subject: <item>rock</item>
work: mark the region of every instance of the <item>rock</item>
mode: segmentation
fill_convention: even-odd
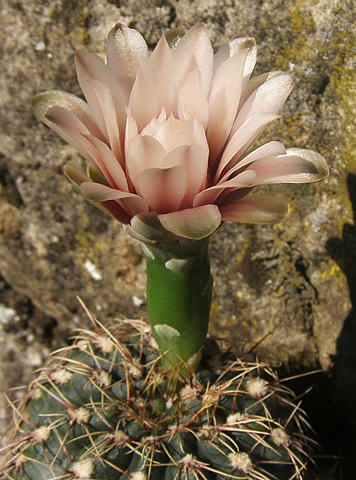
[[[356,169],[353,118],[355,98],[352,82],[354,67],[352,53],[355,43],[352,4],[347,0],[264,0],[260,2],[188,0],[151,2],[147,1],[41,0],[3,1],[3,28],[0,34],[3,71],[0,93],[1,110],[0,273],[15,292],[29,299],[41,315],[30,316],[26,324],[16,324],[3,345],[4,367],[8,368],[8,356],[15,356],[19,370],[28,360],[25,351],[37,350],[41,358],[46,357],[50,347],[63,345],[73,328],[90,322],[78,301],[77,296],[105,323],[118,316],[139,316],[144,314],[145,269],[139,245],[125,234],[120,226],[87,203],[64,178],[61,167],[69,161],[83,164],[78,154],[36,119],[30,107],[30,97],[40,91],[54,88],[80,94],[74,71],[73,52],[84,48],[104,54],[106,33],[118,21],[139,29],[152,47],[166,28],[178,26],[188,27],[201,20],[206,23],[216,48],[236,36],[252,35],[258,40],[259,52],[256,73],[278,69],[294,72],[297,84],[283,111],[283,118],[265,134],[265,139],[279,139],[286,145],[317,150],[327,158],[331,171],[329,179],[319,184],[272,188],[289,199],[291,207],[288,220],[277,226],[247,226],[226,224],[212,237],[211,248],[215,285],[211,332],[229,338],[237,351],[252,351],[275,362],[312,368],[330,369],[343,325],[352,308],[349,289],[353,284],[346,264],[356,257],[345,258],[346,248],[341,239],[347,225],[355,229],[350,197],[355,195],[355,181],[345,181]],[[5,374],[3,384],[5,389],[18,382]],[[44,333],[49,320],[53,323],[50,340]],[[19,349],[13,349],[15,338]]]

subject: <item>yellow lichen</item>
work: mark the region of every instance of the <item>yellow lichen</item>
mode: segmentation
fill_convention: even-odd
[[[290,38],[281,44],[280,55],[276,58],[277,66],[283,70],[287,70],[291,62],[299,66],[306,60],[314,59],[316,55],[316,50],[314,45],[312,33],[314,32],[315,28],[313,18],[310,11],[309,12],[305,5],[305,0],[297,0],[291,3],[291,7],[286,16],[286,25],[288,25],[288,32],[290,32]]]
[[[332,276],[339,275],[345,276],[344,275],[341,269],[337,263],[334,260],[330,259],[329,260],[328,264],[328,269],[321,272],[320,276],[324,281]]]

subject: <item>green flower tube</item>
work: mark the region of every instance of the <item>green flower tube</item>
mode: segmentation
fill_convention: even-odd
[[[176,247],[174,251],[160,248],[154,246],[144,245],[143,250],[146,258],[147,272],[147,308],[149,321],[162,358],[162,365],[165,369],[170,370],[176,368],[183,374],[195,369],[199,362],[203,345],[207,335],[212,294],[213,279],[210,270],[208,247],[209,243],[209,237],[192,243],[188,246]]]

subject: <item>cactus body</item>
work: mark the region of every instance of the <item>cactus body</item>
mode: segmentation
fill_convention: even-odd
[[[73,345],[57,353],[48,366],[32,384],[26,396],[13,408],[16,432],[3,473],[4,478],[19,480],[76,479],[125,480],[271,479],[302,479],[307,457],[305,451],[308,443],[303,431],[305,422],[303,413],[293,401],[293,394],[279,382],[276,374],[265,365],[232,360],[230,356],[221,352],[214,342],[208,341],[200,368],[184,380],[167,375],[160,366],[159,357],[149,328],[142,322],[124,321],[109,331],[96,321],[94,332],[81,332]]]

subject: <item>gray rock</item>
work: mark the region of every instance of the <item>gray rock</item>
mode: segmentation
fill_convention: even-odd
[[[31,300],[38,313],[29,317],[26,325],[20,322],[7,329],[1,323],[5,340],[1,347],[4,368],[17,368],[20,375],[2,375],[4,389],[28,379],[29,356],[39,355],[38,363],[48,355],[49,348],[63,344],[74,327],[90,323],[76,297],[80,297],[104,323],[121,316],[139,316],[144,314],[145,269],[139,245],[125,234],[120,226],[87,203],[64,178],[61,167],[69,161],[82,165],[78,153],[37,121],[30,107],[30,97],[39,91],[55,88],[80,94],[74,71],[73,54],[75,50],[89,49],[103,54],[107,32],[118,20],[141,31],[152,47],[165,29],[177,26],[188,27],[199,21],[206,22],[216,47],[237,36],[253,35],[259,46],[257,73],[280,69],[294,72],[298,82],[283,111],[283,119],[265,134],[265,139],[278,139],[291,146],[315,149],[327,158],[331,171],[329,179],[321,184],[272,188],[290,199],[291,210],[287,221],[275,226],[247,226],[224,224],[212,238],[211,248],[215,285],[211,333],[229,337],[236,350],[254,352],[277,363],[329,369],[337,352],[337,341],[352,307],[349,292],[355,281],[350,279],[350,262],[355,261],[355,251],[347,257],[341,233],[347,224],[355,240],[354,220],[349,195],[354,195],[355,182],[346,183],[347,175],[356,171],[353,114],[355,99],[352,81],[355,41],[352,22],[353,12],[352,2],[347,0],[263,0],[259,2],[245,2],[241,0],[118,1],[97,2],[93,0],[24,0],[20,2],[3,0],[3,17],[0,44],[3,70],[0,91],[1,112],[0,271],[7,283],[19,294]],[[49,317],[55,322],[49,338],[45,333]]]

